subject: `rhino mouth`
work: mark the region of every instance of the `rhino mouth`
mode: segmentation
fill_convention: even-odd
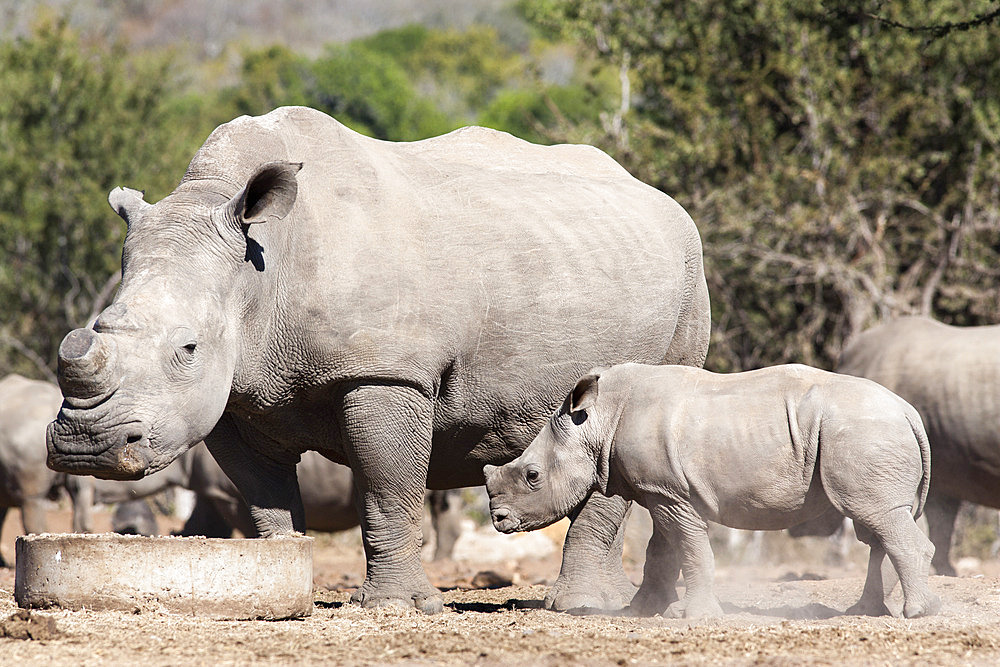
[[[501,508],[492,509],[491,516],[494,527],[499,532],[507,534],[516,532],[521,530],[521,521],[507,508]]]
[[[58,419],[49,425],[46,438],[48,454],[47,463],[49,468],[58,472],[91,475],[102,479],[121,480],[134,480],[142,478],[149,470],[154,453],[150,445],[146,427],[138,422],[128,423],[101,434],[83,433],[72,423]]]

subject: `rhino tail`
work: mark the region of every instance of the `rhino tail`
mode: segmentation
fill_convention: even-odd
[[[913,513],[914,521],[922,515],[929,489],[930,479],[931,452],[929,442],[920,415],[913,407],[908,405],[906,416],[920,449],[922,469],[922,475],[917,495],[917,501]]]

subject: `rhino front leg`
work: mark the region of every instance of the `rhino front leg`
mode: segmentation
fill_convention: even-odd
[[[560,573],[544,601],[545,607],[554,610],[564,610],[583,607],[611,610],[622,609],[630,603],[636,592],[636,588],[624,573],[622,558],[625,526],[630,504],[618,497],[606,497],[599,493],[592,493],[574,518],[566,536]]]
[[[675,537],[664,529],[663,522],[654,520],[653,532],[647,547],[642,583],[631,603],[630,608],[635,615],[650,616],[663,613],[679,599],[676,588],[681,566],[679,556],[680,550]]]
[[[296,474],[296,460],[281,461],[268,457],[249,445],[241,432],[235,425],[231,417],[225,415],[205,440],[210,453],[241,494],[249,507],[251,518],[259,536],[268,537],[297,531],[305,532],[305,517]]]
[[[430,400],[413,387],[358,384],[344,395],[342,409],[342,431],[344,448],[353,470],[366,559],[366,575],[364,583],[352,596],[352,601],[366,607],[397,605],[413,606],[426,613],[438,613],[444,609],[440,592],[431,585],[420,562],[423,505],[431,447],[433,410]]]
[[[668,608],[664,616],[692,618],[721,617],[723,612],[714,591],[715,562],[708,535],[708,524],[687,502],[660,505],[653,514],[654,521],[662,521],[664,531],[671,533],[676,533],[681,552],[680,559],[685,585],[685,597]]]

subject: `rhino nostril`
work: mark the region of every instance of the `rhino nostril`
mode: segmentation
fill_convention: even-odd
[[[498,523],[503,521],[509,517],[509,510],[505,509],[498,509],[493,511],[493,520]]]
[[[134,425],[126,431],[124,441],[125,446],[134,445],[140,443],[146,439],[147,435],[146,429],[141,425]]]

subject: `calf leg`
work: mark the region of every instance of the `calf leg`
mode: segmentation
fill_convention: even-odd
[[[593,492],[575,516],[571,516],[572,522],[565,539],[562,563],[559,576],[546,596],[544,603],[546,608],[557,610],[586,607],[608,610],[618,610],[629,604],[636,592],[636,588],[624,573],[622,555],[625,527],[629,504],[619,497],[608,497]]]
[[[675,536],[665,529],[664,522],[654,519],[653,532],[647,547],[642,582],[630,605],[631,611],[638,615],[651,616],[664,613],[670,606],[679,600],[676,587],[681,568],[680,549]]]
[[[680,565],[686,587],[684,599],[671,604],[665,615],[674,617],[697,618],[722,616],[722,609],[714,593],[714,559],[707,531],[707,524],[688,503],[684,503],[658,505],[652,513],[655,526],[660,523],[661,529],[669,533],[676,533],[680,549]]]
[[[902,586],[904,598],[903,616],[910,618],[933,614],[940,610],[940,599],[928,588],[928,576],[934,547],[917,527],[912,517],[909,506],[895,508],[881,517],[866,519],[865,529],[871,533],[872,557],[869,567],[869,580],[879,579],[880,583],[866,581],[865,591],[870,594],[867,600],[864,594],[858,604],[850,609],[848,613],[869,613],[865,610],[877,609],[874,596],[881,591],[883,599],[890,593],[895,583],[895,578],[883,567],[875,569],[876,558],[880,563],[887,554]]]
[[[927,521],[929,537],[935,550],[931,564],[937,574],[948,576],[956,576],[956,572],[950,561],[950,550],[956,518],[961,504],[959,499],[941,494],[932,490],[928,495],[924,509],[924,513]]]
[[[403,386],[357,385],[344,395],[341,427],[344,447],[352,468],[357,494],[367,569],[364,583],[352,596],[352,601],[366,607],[393,605],[415,606],[426,613],[435,613],[444,610],[441,595],[430,583],[420,561],[423,505],[431,447],[433,408],[430,400],[415,389]]]
[[[865,615],[869,616],[896,615],[889,607],[888,599],[898,580],[890,562],[885,561],[886,552],[882,544],[868,528],[856,522],[855,531],[859,540],[870,546],[870,554],[867,575],[863,591],[859,601],[847,609],[845,613],[849,615]]]
[[[929,590],[928,581],[930,565],[934,552],[934,546],[916,525],[908,507],[895,508],[885,517],[885,521],[873,528],[884,547],[899,577],[904,596],[903,615],[908,618],[934,614],[940,610],[941,603],[939,598]]]

